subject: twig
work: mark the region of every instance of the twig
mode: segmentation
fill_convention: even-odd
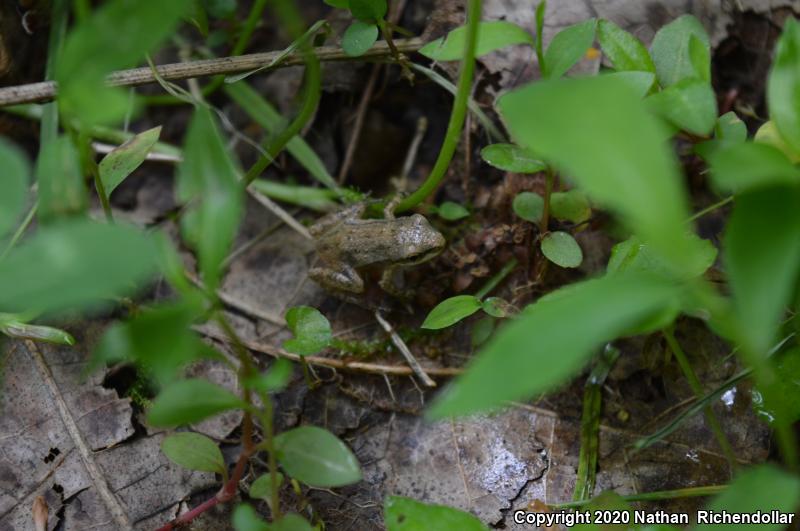
[[[389,322],[384,319],[379,310],[375,310],[374,315],[378,322],[390,336],[393,343],[403,355],[409,365],[414,372],[422,381],[428,387],[436,387],[436,384],[425,371],[413,355],[406,344],[396,332]]]
[[[262,194],[252,186],[248,186],[247,191],[254,199],[271,211],[271,212],[306,239],[312,239],[312,238],[307,228],[302,225],[293,217],[281,207],[264,194]]]
[[[366,113],[374,91],[381,65],[375,64],[372,68],[367,84],[362,94],[356,114],[351,134],[343,162],[338,175],[337,180],[339,184],[343,183],[349,171],[360,138],[364,120]]]
[[[158,74],[165,80],[172,81],[223,74],[231,74],[249,71],[269,64],[284,51],[275,51],[238,56],[201,60],[184,63],[175,63],[156,66]],[[52,81],[36,83],[0,88],[0,107],[15,104],[48,101],[57,95],[57,84]],[[156,82],[155,76],[149,67],[137,68],[112,72],[106,79],[108,86],[136,86]],[[337,46],[314,47],[314,52],[320,61],[339,61],[354,60]],[[384,42],[379,42],[356,60],[387,59],[392,57],[388,44]],[[411,53],[419,49],[424,43],[420,38],[396,40],[394,44],[400,52]],[[304,61],[301,53],[291,53],[281,62],[271,67],[277,68],[302,64]]]
[[[343,360],[318,356],[300,356],[261,342],[242,339],[241,343],[250,350],[271,356],[275,358],[283,358],[300,363],[304,362],[310,365],[326,367],[333,369],[381,375],[410,376],[416,374],[410,367],[403,365],[386,365],[354,361],[350,362]],[[438,377],[450,377],[457,376],[463,373],[463,369],[454,367],[447,367],[443,368],[426,368],[425,371],[428,375]],[[227,337],[218,331],[205,326],[196,326],[195,330],[207,337],[220,341],[227,342]]]

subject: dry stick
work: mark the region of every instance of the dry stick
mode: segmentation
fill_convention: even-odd
[[[235,74],[266,66],[273,62],[284,51],[275,51],[238,56],[201,60],[184,63],[175,63],[156,66],[157,73],[165,80],[172,81],[223,74]],[[0,107],[8,105],[49,101],[57,95],[57,84],[52,81],[0,88]],[[393,56],[387,43],[379,42],[362,55],[356,58],[349,57],[337,46],[326,46],[314,48],[314,52],[320,61],[336,61],[382,59],[387,59]],[[112,72],[106,79],[108,86],[136,86],[157,82],[150,66]],[[396,48],[403,53],[412,53],[419,49],[424,43],[420,38],[398,40],[394,42]],[[271,67],[275,68],[304,64],[303,54],[295,52],[287,56],[279,63]]]
[[[379,310],[374,310],[374,316],[378,322],[390,336],[393,343],[403,355],[408,364],[417,376],[421,379],[425,386],[430,387],[436,387],[436,384],[425,371],[413,355],[408,347],[393,328],[391,324],[384,319]]]
[[[336,181],[340,184],[344,182],[353,160],[360,137],[366,112],[372,97],[377,80],[382,65],[377,64],[372,67],[370,76],[361,98],[357,111],[350,139],[346,150],[345,157]]]
[[[316,356],[300,356],[271,345],[256,341],[241,339],[241,344],[251,350],[277,358],[284,358],[296,362],[325,367],[333,369],[382,375],[410,376],[415,373],[410,367],[403,365],[385,365],[362,362],[350,362],[339,359]],[[464,369],[451,367],[444,368],[426,368],[425,372],[429,375],[439,377],[451,377],[461,375]],[[194,326],[195,330],[207,337],[220,341],[228,342],[228,338],[218,331],[205,326]]]

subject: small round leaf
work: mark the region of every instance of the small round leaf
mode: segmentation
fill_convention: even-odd
[[[386,498],[384,510],[386,527],[387,531],[414,531],[431,529],[469,531],[486,531],[486,527],[473,515],[454,508],[441,505],[426,504],[412,499],[398,496],[390,496]],[[435,522],[435,526],[430,525]]]
[[[362,55],[371,48],[378,38],[379,32],[378,28],[375,24],[371,24],[359,21],[356,21],[348,27],[342,39],[342,47],[345,53],[353,58]]]
[[[386,15],[388,7],[386,0],[349,0],[349,8],[353,16],[360,21],[371,22],[375,22],[382,19]]]
[[[342,441],[329,431],[315,426],[304,426],[281,433],[274,440],[278,460],[287,474],[296,479],[311,486],[320,487],[335,487],[355,483],[361,480],[362,474],[358,461],[349,448]]]
[[[515,313],[513,305],[507,301],[499,297],[489,297],[483,301],[482,308],[484,312],[493,317],[504,318]]]
[[[546,164],[540,160],[529,150],[522,147],[511,144],[492,144],[483,148],[481,154],[482,159],[490,165],[502,170],[518,173],[536,173],[546,169]]]
[[[556,192],[551,195],[551,212],[554,217],[560,220],[569,221],[575,223],[581,223],[589,219],[591,215],[591,209],[585,193],[580,190],[570,190],[566,192]]]
[[[260,517],[255,509],[248,504],[243,503],[237,506],[233,513],[232,521],[233,527],[235,531],[272,531],[273,527],[268,524]]]
[[[449,201],[445,201],[438,207],[437,212],[440,217],[449,221],[454,221],[469,216],[469,211],[463,206],[457,203]]]
[[[162,441],[161,446],[162,452],[173,462],[186,469],[216,473],[222,475],[226,469],[222,454],[216,443],[208,437],[197,433],[181,432],[169,436]]]
[[[429,314],[421,326],[421,328],[428,329],[441,329],[452,325],[473,314],[481,308],[481,300],[472,295],[460,295],[446,299],[438,304]]]
[[[302,356],[316,353],[327,347],[330,342],[332,335],[330,323],[317,309],[306,306],[298,306],[290,309],[286,315],[287,326],[296,338],[284,342],[283,347],[288,351]]]
[[[267,473],[262,475],[253,482],[249,490],[249,495],[251,498],[262,499],[268,501],[271,499],[272,487],[271,474]],[[277,473],[277,482],[278,488],[283,482],[284,478],[281,473]]]
[[[512,206],[516,215],[530,222],[539,222],[542,216],[544,207],[544,200],[540,195],[534,192],[521,192],[514,198]]]
[[[552,262],[562,267],[569,268],[577,267],[581,264],[583,257],[581,249],[576,241],[569,233],[559,231],[547,234],[543,239],[541,243],[541,249],[543,254]]]

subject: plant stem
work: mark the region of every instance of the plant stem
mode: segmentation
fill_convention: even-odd
[[[263,405],[263,410],[261,416],[264,439],[264,446],[268,454],[268,463],[270,472],[271,502],[271,508],[273,521],[280,519],[281,515],[278,478],[277,461],[274,443],[274,408],[270,397],[268,393],[260,392],[259,395]]]
[[[548,166],[546,170],[545,181],[545,192],[542,216],[540,222],[540,232],[542,236],[547,233],[549,224],[551,198],[554,181],[555,180],[553,170]]]
[[[701,399],[705,393],[702,386],[687,357],[677,340],[674,334],[674,327],[670,326],[662,330],[662,334],[676,359],[694,394],[697,399]],[[737,469],[737,464],[736,457],[731,445],[710,405],[703,408],[706,420],[716,439],[732,470]]]
[[[320,63],[309,42],[304,42],[301,47],[306,66],[306,77],[303,104],[295,119],[276,137],[272,140],[266,148],[267,153],[261,157],[246,173],[243,180],[245,187],[258,177],[274,160],[287,144],[295,135],[299,134],[315,113],[321,95],[321,72]],[[290,31],[291,38],[298,39],[302,34],[302,19],[291,1],[279,0],[276,4],[276,10],[285,25]]]
[[[657,501],[674,499],[678,498],[701,497],[716,495],[724,491],[729,485],[713,485],[709,486],[693,487],[688,488],[671,490],[660,491],[620,496],[625,501],[631,502],[646,501]],[[556,504],[548,504],[550,508],[559,509],[577,508],[590,504],[592,499],[583,500]]]
[[[478,299],[482,299],[487,295],[508,275],[509,275],[518,264],[517,258],[513,258],[504,265],[502,269],[489,279],[475,294]]]
[[[399,213],[411,209],[433,194],[445,176],[461,136],[467,110],[467,104],[470,95],[475,65],[475,49],[477,40],[478,24],[481,17],[481,0],[468,0],[467,19],[467,31],[458,84],[458,88],[445,137],[438,156],[433,168],[425,181],[416,191],[399,203],[395,211]]]
[[[699,211],[690,217],[689,220],[690,222],[695,221],[700,218],[724,206],[733,201],[734,197],[731,195]]]
[[[38,201],[35,201],[33,205],[32,205],[23,221],[13,235],[6,247],[0,255],[0,261],[2,261],[18,242],[31,223],[38,209]]]

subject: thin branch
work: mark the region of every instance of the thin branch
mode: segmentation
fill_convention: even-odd
[[[223,74],[234,74],[248,71],[268,65],[284,51],[269,52],[161,65],[156,67],[157,72],[164,80],[173,81]],[[0,88],[0,107],[8,105],[47,101],[53,99],[57,93],[57,84],[52,81]],[[154,83],[156,79],[150,67],[137,68],[112,72],[106,79],[108,86],[135,86]],[[355,59],[345,54],[339,46],[324,46],[313,49],[319,61],[342,61]],[[384,42],[379,42],[356,60],[371,60],[390,59],[392,55],[388,45]],[[395,40],[396,49],[404,53],[412,53],[419,49],[424,43],[420,38]],[[271,68],[277,68],[304,64],[304,59],[302,53],[292,53]]]
[[[296,362],[342,370],[382,375],[410,376],[415,374],[411,368],[405,365],[388,365],[344,360],[319,356],[300,356],[261,342],[242,339],[241,343],[250,350],[278,358],[284,358]],[[457,376],[463,373],[463,369],[455,367],[431,367],[424,370],[429,376],[440,377],[450,377]],[[223,333],[206,326],[195,326],[196,330],[205,336],[219,341],[228,342],[228,338]]]

